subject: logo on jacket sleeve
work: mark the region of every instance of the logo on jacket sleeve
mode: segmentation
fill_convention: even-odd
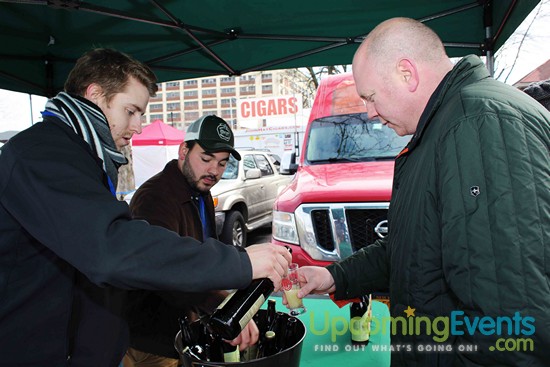
[[[473,197],[477,197],[480,193],[480,190],[479,186],[472,186],[470,189],[470,193]]]

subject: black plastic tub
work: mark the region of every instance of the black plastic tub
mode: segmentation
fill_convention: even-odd
[[[176,335],[175,342],[175,347],[180,357],[180,364],[184,367],[198,367],[221,366],[236,366],[273,367],[298,367],[300,363],[301,353],[304,339],[306,335],[306,330],[305,326],[301,320],[297,319],[296,336],[296,342],[275,354],[261,358],[240,362],[215,362],[199,360],[192,356],[188,353],[183,351],[183,347],[181,337],[181,331]],[[267,310],[259,310],[258,313],[265,313]],[[290,318],[290,315],[285,314],[285,317]],[[261,333],[266,331],[260,330]]]

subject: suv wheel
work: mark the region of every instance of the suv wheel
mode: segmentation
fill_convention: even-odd
[[[243,217],[241,213],[237,211],[230,211],[226,217],[220,236],[220,240],[225,243],[231,244],[235,246],[242,247],[246,247],[246,231],[245,222]]]

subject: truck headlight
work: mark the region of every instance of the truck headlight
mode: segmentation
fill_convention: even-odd
[[[284,242],[290,243],[298,245],[299,243],[295,219],[294,214],[290,213],[277,211],[273,211],[273,216],[272,227],[273,231],[272,235],[274,239]]]

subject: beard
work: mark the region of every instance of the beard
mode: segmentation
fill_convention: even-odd
[[[189,164],[187,160],[184,160],[182,167],[182,173],[185,178],[193,190],[197,191],[203,194],[210,192],[210,188],[200,187],[199,183],[202,178],[210,177],[216,181],[215,177],[208,175],[202,176],[198,178],[193,170]]]

